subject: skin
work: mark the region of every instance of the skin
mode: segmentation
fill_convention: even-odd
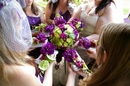
[[[9,78],[10,83],[5,82],[3,79],[0,79],[0,82],[2,86],[52,86],[52,77],[53,79],[52,74],[54,62],[52,62],[47,70],[46,70],[44,78],[44,82],[42,84],[40,81],[35,75],[35,71],[36,72],[34,67],[28,64],[20,65],[22,66],[18,65],[20,66],[16,65],[6,65],[5,68],[7,68],[8,80]]]

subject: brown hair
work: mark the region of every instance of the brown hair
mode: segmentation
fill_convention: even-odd
[[[103,31],[100,36],[99,41],[99,50],[97,60],[101,64],[102,64],[94,73],[91,77],[91,78],[89,81],[88,78],[82,81],[82,83],[86,83],[87,84],[86,86],[130,86],[130,81],[129,83],[130,77],[130,44],[130,26],[129,24],[121,23],[120,24],[110,23],[110,24],[103,26]],[[104,52],[105,51],[107,55],[107,58],[105,62],[102,61]],[[82,84],[81,86],[85,86],[85,85]]]

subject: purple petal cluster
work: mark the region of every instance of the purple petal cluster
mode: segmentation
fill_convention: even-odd
[[[61,24],[66,24],[66,20],[61,16],[57,18],[54,18],[54,21],[55,25],[59,26],[57,25]]]
[[[45,35],[46,34],[40,33],[37,35],[37,39],[41,41],[39,42],[43,42],[41,43],[45,42],[46,38],[47,39]]]
[[[76,26],[77,24],[80,20],[79,18],[74,18],[71,22],[73,26]]]
[[[40,51],[41,53],[41,54],[45,55],[48,54],[49,55],[54,53],[55,47],[52,43],[48,42],[46,43],[48,44],[43,45]]]
[[[78,38],[79,32],[77,31],[79,30],[74,29],[75,39],[76,41]]]
[[[61,35],[60,33],[60,38],[63,38],[61,39],[66,40],[68,36],[64,33],[62,33]]]
[[[79,40],[78,46],[80,46],[86,49],[90,48],[91,47],[91,43],[90,40],[89,40],[85,37],[83,37],[80,39]]]
[[[81,61],[76,61],[75,64],[78,68],[83,68],[83,62]]]
[[[82,21],[80,27],[81,28],[83,28],[85,25]]]
[[[63,24],[59,24],[58,26],[61,30],[63,32],[67,29],[63,26],[65,26],[64,22]]]
[[[47,25],[44,29],[45,32],[50,32],[51,33],[54,29],[55,28],[54,24],[49,24],[51,25]]]
[[[72,61],[77,58],[76,50],[75,49],[71,49],[71,48],[67,50],[63,53],[63,57],[64,57],[66,61],[70,62],[74,62]]]

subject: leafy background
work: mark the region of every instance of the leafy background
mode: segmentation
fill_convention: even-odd
[[[127,17],[130,12],[130,0],[122,0],[123,4],[122,2],[123,6],[123,8],[124,16]],[[42,9],[45,9],[46,5],[49,0],[35,0],[36,3],[42,7],[44,8]],[[74,2],[77,6],[81,4],[83,1],[86,1],[84,0],[72,0],[72,2]]]

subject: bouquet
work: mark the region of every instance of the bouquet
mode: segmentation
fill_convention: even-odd
[[[91,41],[85,37],[81,37],[83,38],[79,39],[78,44],[78,46],[83,48],[88,49],[91,47],[95,48],[97,44],[97,40],[91,40]]]
[[[63,58],[64,57],[66,61],[70,62],[73,69],[73,70],[77,71],[81,70],[86,73],[91,73],[91,69],[90,71],[89,69],[86,65],[84,61],[84,60],[81,59],[81,58],[75,49],[69,48],[71,49],[66,50],[63,54]]]
[[[42,46],[41,50],[40,51],[42,55],[40,59],[41,60],[39,64],[39,66],[40,70],[44,71],[48,69],[49,65],[49,63],[55,61],[55,57],[54,59],[55,55],[57,55],[58,52],[55,50],[55,47],[52,43],[48,42],[43,45]]]

